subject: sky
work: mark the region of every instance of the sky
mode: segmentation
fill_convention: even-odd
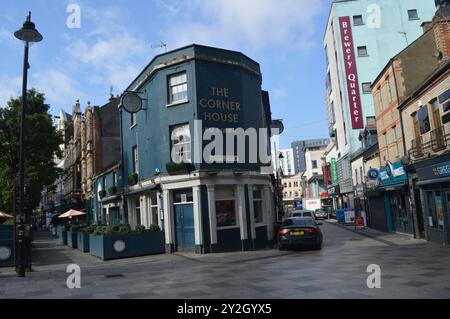
[[[331,1],[327,0],[104,0],[2,0],[2,8],[0,12],[0,106],[4,107],[9,99],[20,95],[22,78],[23,44],[13,36],[14,31],[20,28],[28,12],[32,10],[32,20],[45,39],[30,48],[28,88],[33,87],[44,93],[54,115],[63,109],[70,113],[75,102],[79,98],[83,110],[89,100],[94,105],[104,105],[109,98],[111,87],[114,94],[120,94],[142,70],[154,56],[164,52],[161,42],[165,43],[168,51],[194,43],[240,51],[259,63],[263,74],[263,89],[270,92],[273,119],[283,119],[285,130],[280,139],[281,148],[288,148],[293,140],[327,137],[327,124],[325,106],[325,59],[322,41]],[[79,10],[80,20],[75,19]]]

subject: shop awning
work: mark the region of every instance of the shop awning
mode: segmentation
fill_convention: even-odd
[[[450,177],[445,177],[443,178],[430,179],[421,181],[420,180],[417,184],[417,186],[429,185],[430,184],[441,183],[450,182]]]
[[[399,189],[407,187],[406,186],[406,181],[402,181],[402,182],[395,183],[382,185],[379,186],[379,189],[384,190],[382,189],[386,190],[390,189],[395,188]]]

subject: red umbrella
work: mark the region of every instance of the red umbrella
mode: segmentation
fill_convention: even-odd
[[[72,209],[67,212],[57,217],[60,218],[70,218],[78,216],[86,215],[86,213],[78,211]]]

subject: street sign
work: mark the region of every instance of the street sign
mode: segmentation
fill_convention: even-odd
[[[135,113],[139,112],[142,108],[143,104],[142,99],[136,92],[126,92],[122,97],[120,102],[120,106],[122,106],[126,112],[131,113]]]

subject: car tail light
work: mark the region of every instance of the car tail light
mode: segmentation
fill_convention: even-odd
[[[307,228],[303,231],[310,233],[317,233],[317,229],[315,228]]]
[[[278,235],[285,235],[290,232],[289,231],[288,229],[281,229],[278,231]]]

